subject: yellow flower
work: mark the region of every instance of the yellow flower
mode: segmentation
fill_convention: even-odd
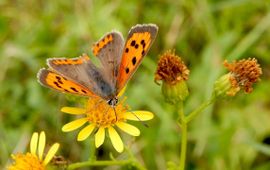
[[[105,101],[98,98],[92,98],[88,100],[86,108],[66,107],[62,107],[61,111],[69,114],[78,115],[82,115],[83,117],[66,124],[62,127],[62,131],[67,132],[72,131],[79,128],[88,122],[88,125],[83,128],[79,133],[77,137],[77,141],[82,141],[86,139],[96,128],[95,139],[95,145],[98,149],[104,142],[105,138],[105,131],[107,131],[110,139],[114,148],[119,152],[123,151],[124,147],[123,143],[117,131],[116,132],[116,127],[129,134],[133,136],[139,136],[140,132],[138,128],[134,126],[127,123],[127,120],[142,121],[149,120],[153,118],[153,113],[146,111],[134,111],[130,112],[127,105],[124,105],[124,100],[120,101],[118,105],[114,108],[108,105]]]
[[[59,143],[56,143],[51,147],[46,156],[43,160],[43,156],[45,145],[46,137],[44,132],[42,131],[38,137],[38,132],[33,133],[30,144],[30,153],[28,152],[25,154],[17,153],[19,154],[12,155],[12,158],[16,161],[13,164],[8,167],[8,170],[26,170],[30,169],[37,170],[45,170],[47,165],[51,160],[57,151],[59,147]]]

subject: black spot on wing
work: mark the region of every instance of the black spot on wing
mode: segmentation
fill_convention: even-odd
[[[87,94],[87,92],[85,90],[81,89],[81,92],[85,94]]]
[[[145,51],[143,50],[141,54],[143,55],[141,56],[145,55]]]
[[[127,75],[129,72],[129,68],[126,68],[125,71]]]
[[[62,88],[62,86],[60,86],[58,82],[54,81],[53,83],[59,88]]]
[[[58,83],[63,84],[61,77],[57,76],[55,76],[57,80]]]
[[[142,39],[141,44],[143,47],[144,49],[146,45],[146,44],[144,40],[143,41]]]
[[[136,43],[135,40],[133,40],[130,45],[133,46],[135,46]]]
[[[72,87],[69,88],[75,92],[79,92],[78,91],[76,88]]]
[[[61,77],[57,76],[55,76],[57,80],[61,80]]]
[[[57,81],[61,84],[62,84],[64,83],[60,80]]]
[[[135,65],[137,60],[136,61],[136,57],[135,55],[132,59],[132,64]]]

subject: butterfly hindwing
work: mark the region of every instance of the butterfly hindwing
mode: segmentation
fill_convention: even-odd
[[[38,74],[38,79],[41,85],[57,90],[61,92],[71,93],[74,94],[86,96],[95,96],[93,93],[86,88],[81,85],[77,84],[77,83],[67,79],[59,74],[44,68],[42,70],[41,68]]]
[[[103,68],[99,68],[92,63],[88,56],[85,53],[83,56],[76,58],[69,59],[63,58],[51,58],[47,60],[47,63],[50,68],[57,73],[85,87],[97,95],[105,99],[109,98],[113,93],[114,89],[108,82],[105,77],[105,73]]]
[[[123,88],[134,73],[135,72],[142,61],[142,60],[149,50],[157,34],[158,28],[156,25],[152,24],[148,24],[146,25],[137,25],[131,28],[131,29],[128,35],[123,51],[121,63],[119,68],[119,72],[117,80],[117,88],[116,86],[118,93]]]

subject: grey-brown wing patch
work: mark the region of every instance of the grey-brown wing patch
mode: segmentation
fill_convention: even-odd
[[[121,58],[124,45],[124,42],[123,37],[121,33],[116,31],[112,31],[112,32],[106,34],[98,41],[94,44],[92,50],[94,54],[100,61],[102,65],[101,69],[104,74],[104,77],[111,87],[115,88],[117,75],[118,75],[118,71]]]
[[[108,82],[105,80],[103,71],[99,68],[94,65],[86,54],[85,54],[81,57],[71,59],[61,58],[51,58],[47,60],[47,65],[57,73],[87,88],[94,93],[102,98],[107,99],[113,92],[113,90]]]

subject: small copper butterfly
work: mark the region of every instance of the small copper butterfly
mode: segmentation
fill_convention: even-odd
[[[92,97],[100,97],[113,107],[117,104],[118,100],[117,96],[135,72],[153,43],[158,31],[158,27],[154,24],[145,24],[141,25],[136,25],[130,29],[126,42],[125,43],[121,32],[113,31],[106,34],[100,40],[94,44],[92,50],[94,55],[99,59],[101,66],[99,67],[92,62],[89,57],[85,54],[80,57],[71,59],[63,58],[51,58],[47,60],[48,69],[43,68],[39,71],[37,76],[40,83],[45,86],[63,92]]]

